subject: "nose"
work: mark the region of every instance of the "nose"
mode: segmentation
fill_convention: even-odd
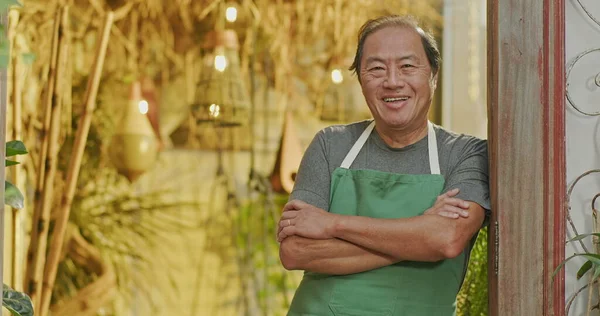
[[[387,72],[386,75],[384,82],[384,87],[390,89],[396,89],[401,87],[405,85],[405,81],[400,71],[394,67],[390,67]]]

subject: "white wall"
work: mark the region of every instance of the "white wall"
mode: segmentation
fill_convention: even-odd
[[[588,116],[578,113],[568,101],[566,111],[567,183],[570,187],[578,176],[591,169],[600,169],[600,140],[598,136],[600,125],[600,116]],[[579,54],[593,48],[600,48],[600,27],[593,22],[582,9],[577,0],[566,0],[566,56],[567,68]],[[593,112],[600,111],[600,89],[594,81],[594,77],[600,73],[600,52],[593,52],[580,59],[575,65],[568,79],[568,88],[575,104],[584,111]],[[593,219],[591,213],[591,202],[594,196],[600,192],[600,172],[585,177],[575,185],[571,199],[571,215],[576,228],[581,233],[590,233],[593,228]],[[585,260],[577,258],[568,263],[566,267],[566,296],[567,302],[579,288],[585,285],[589,277],[576,281],[575,274]],[[586,315],[589,292],[585,291],[578,295],[568,315]],[[596,19],[600,19],[600,2],[596,0],[579,0]],[[566,249],[566,257],[582,251],[582,247],[578,244],[567,244]],[[575,236],[573,230],[568,223],[567,238]],[[592,305],[598,304],[598,297],[596,293],[592,299]],[[586,240],[586,246],[592,251],[591,240]],[[590,315],[600,315],[597,310]],[[600,210],[600,201],[595,206]]]
[[[486,0],[446,0],[444,4],[444,21],[442,75],[443,90],[442,97],[442,125],[447,128],[456,132],[468,134],[487,139],[486,73]]]

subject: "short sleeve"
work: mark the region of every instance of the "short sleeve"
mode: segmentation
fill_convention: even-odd
[[[328,211],[329,207],[330,176],[329,165],[329,161],[327,155],[327,142],[323,131],[319,131],[315,136],[307,148],[301,161],[295,180],[294,187],[290,196],[290,200],[296,199]]]
[[[453,167],[447,177],[444,192],[456,188],[460,190],[457,198],[477,203],[485,210],[486,214],[485,224],[489,222],[490,212],[491,208],[489,188],[488,156],[487,141],[472,137],[469,137],[460,148],[455,148],[460,154],[456,156],[458,158],[452,163]]]

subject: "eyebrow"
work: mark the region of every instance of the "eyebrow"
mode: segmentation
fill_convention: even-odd
[[[375,56],[370,56],[372,57],[368,57],[365,62],[365,65],[374,62],[380,62],[384,63],[385,61],[383,58]],[[409,55],[403,56],[394,60],[397,62],[399,61],[410,60],[419,60],[419,59],[415,54],[411,54]]]

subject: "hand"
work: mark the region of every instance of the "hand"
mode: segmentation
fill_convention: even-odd
[[[423,213],[429,215],[436,214],[444,217],[451,218],[457,218],[462,217],[466,218],[469,216],[469,212],[465,211],[469,208],[469,203],[461,199],[453,198],[459,193],[459,189],[453,189],[437,197],[436,201],[432,207]]]
[[[304,202],[299,200],[292,200],[285,205],[281,219],[279,220],[277,236],[279,242],[290,236],[294,235],[314,239],[328,239],[333,237],[331,232],[335,224],[336,217],[340,215],[333,214]]]

